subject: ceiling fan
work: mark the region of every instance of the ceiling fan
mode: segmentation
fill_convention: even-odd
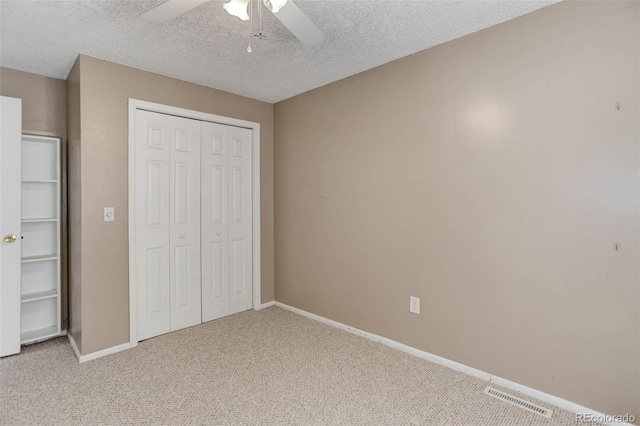
[[[324,35],[317,27],[292,0],[263,0],[264,4],[299,41],[307,46],[317,45],[324,40]],[[169,0],[141,14],[141,18],[151,22],[162,23],[170,21],[187,12],[205,3],[210,0]],[[222,6],[228,13],[245,21],[250,20],[250,15],[248,10],[251,6],[251,0],[230,0]]]

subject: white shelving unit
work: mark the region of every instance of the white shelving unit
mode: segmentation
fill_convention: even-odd
[[[61,190],[60,179],[60,139],[40,136],[22,135],[22,261],[21,288],[21,344],[32,343],[59,335],[61,331],[60,316],[61,303],[60,272],[60,225]]]

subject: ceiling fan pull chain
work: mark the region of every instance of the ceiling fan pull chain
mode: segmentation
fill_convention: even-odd
[[[252,52],[251,42],[253,33],[253,18],[252,20],[253,14],[253,9],[252,0],[249,0],[249,43],[247,48],[247,52],[250,53]]]
[[[262,6],[259,0],[257,3],[258,4],[259,12],[259,37],[261,40],[262,36]]]

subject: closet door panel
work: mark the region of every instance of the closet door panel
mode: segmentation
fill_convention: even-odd
[[[202,314],[203,322],[212,320],[229,315],[229,282],[228,261],[229,257],[228,234],[228,207],[228,164],[229,142],[229,127],[212,123],[202,122],[202,189],[201,193],[202,235]]]
[[[136,269],[137,295],[137,327],[138,341],[171,331],[170,291],[169,270],[170,261],[169,221],[169,185],[171,117],[165,115],[137,110],[136,115]]]
[[[229,126],[229,136],[230,152],[229,159],[230,181],[229,201],[230,207],[229,238],[230,245],[229,258],[229,264],[232,265],[229,271],[230,289],[230,310],[231,314],[251,309],[252,305],[252,226],[252,130]]]
[[[201,323],[201,287],[200,264],[201,251],[200,242],[200,165],[201,121],[171,116],[170,195],[170,264],[171,331],[173,331]]]

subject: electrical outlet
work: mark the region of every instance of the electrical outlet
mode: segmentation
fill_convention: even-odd
[[[418,297],[410,296],[410,311],[411,313],[420,314],[420,298]]]

